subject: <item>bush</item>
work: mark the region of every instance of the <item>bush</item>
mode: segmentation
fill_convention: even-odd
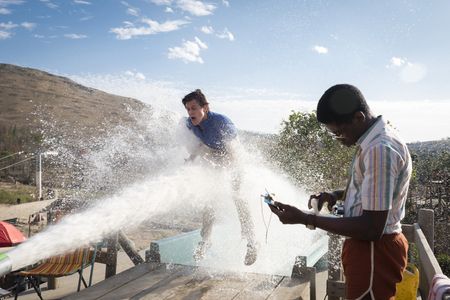
[[[436,257],[437,259],[439,264],[443,272],[446,276],[450,277],[450,255],[444,254],[440,254]]]
[[[23,203],[27,202],[34,201],[34,198],[30,194],[25,191],[17,191],[11,190],[13,191],[0,190],[0,203],[3,204],[15,204],[17,203],[17,199],[20,198],[22,204]]]

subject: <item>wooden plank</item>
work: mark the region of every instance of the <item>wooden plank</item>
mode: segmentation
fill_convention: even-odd
[[[419,258],[420,264],[419,263],[420,279],[419,284],[422,297],[427,297],[429,289],[433,276],[438,273],[443,273],[428,243],[426,238],[418,224],[414,224],[415,228],[415,244],[417,248],[419,254]]]
[[[309,288],[308,289],[309,283],[307,280],[300,278],[294,278],[284,277],[281,282],[269,296],[267,299],[272,300],[280,299],[278,300],[289,299],[310,299]]]
[[[187,273],[164,285],[150,291],[145,292],[143,291],[129,299],[143,299],[150,300],[163,299],[167,300],[184,299],[200,299],[205,300],[209,299],[213,300],[218,299],[238,299],[236,296],[254,281],[262,275],[252,274],[241,274],[225,273],[227,274],[214,273],[207,269],[198,269],[189,274]]]
[[[202,288],[200,287],[203,282],[207,277],[195,273],[188,274],[190,273],[185,273],[181,276],[178,277],[169,283],[168,285],[162,286],[160,288],[151,290],[150,292],[144,291],[130,299],[136,300],[141,299],[199,299],[200,295],[202,295]]]
[[[155,263],[145,263],[125,271],[78,293],[72,295],[63,299],[96,299],[100,300],[129,299],[180,299],[189,300],[200,299],[204,300],[225,299],[309,299],[307,279],[258,274],[224,273],[216,273],[208,269],[177,265],[171,268]]]
[[[147,273],[138,278],[135,279],[122,286],[118,289],[112,291],[97,299],[100,300],[129,299],[140,299],[148,293],[165,288],[172,285],[173,282],[177,280],[177,278],[182,277],[186,274],[192,273],[192,267],[189,267],[178,265],[171,268],[168,268],[164,266],[152,272]]]
[[[63,298],[69,300],[82,299],[84,300],[97,299],[101,297],[110,292],[120,288],[125,285],[129,282],[134,280],[154,270],[159,268],[163,268],[161,264],[153,263],[145,263],[147,264],[142,264],[124,271],[123,272],[111,277],[107,280],[99,282],[91,287]]]
[[[274,276],[266,275],[258,275],[252,280],[251,280],[250,284],[245,287],[234,299],[244,299],[242,300],[251,299],[265,299],[271,294],[272,294],[276,287],[280,284],[283,279],[283,276],[273,275]]]
[[[228,299],[234,299],[245,287],[249,285],[249,281],[254,278],[251,274],[250,279],[249,279],[247,275],[228,273],[221,273],[213,274],[209,273],[201,280],[191,281],[186,287],[186,289],[178,289],[177,293],[173,294],[165,299],[174,299],[193,300],[200,299],[205,300]]]

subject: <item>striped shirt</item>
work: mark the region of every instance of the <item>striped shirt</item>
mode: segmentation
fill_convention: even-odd
[[[384,234],[397,233],[401,232],[401,226],[400,222],[403,218],[405,214],[405,206],[410,178],[412,171],[412,165],[410,155],[406,145],[398,137],[395,131],[380,115],[376,121],[360,138],[357,142],[357,150],[352,163],[351,175],[346,192],[344,205],[345,211],[344,216],[349,217],[358,216],[362,215],[363,210],[374,211],[382,211],[389,210],[386,224],[384,230]]]

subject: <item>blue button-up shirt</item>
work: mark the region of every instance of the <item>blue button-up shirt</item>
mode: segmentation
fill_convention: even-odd
[[[211,112],[207,112],[207,118],[198,125],[194,126],[190,118],[187,118],[186,124],[189,129],[206,145],[211,148],[215,150],[226,151],[226,143],[237,137],[237,132],[236,128],[232,122],[229,118],[223,115],[217,113]]]

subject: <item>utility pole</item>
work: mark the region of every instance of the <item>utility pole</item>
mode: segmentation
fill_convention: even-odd
[[[51,155],[55,156],[59,153],[55,151],[50,151],[42,152],[39,150],[36,154],[36,180],[36,185],[38,189],[38,200],[42,200],[42,156],[47,157],[45,156]]]
[[[42,196],[42,187],[41,183],[42,177],[42,165],[41,156],[42,152],[40,150],[35,154],[36,164],[36,185],[38,192],[38,196],[37,200],[40,200]]]

